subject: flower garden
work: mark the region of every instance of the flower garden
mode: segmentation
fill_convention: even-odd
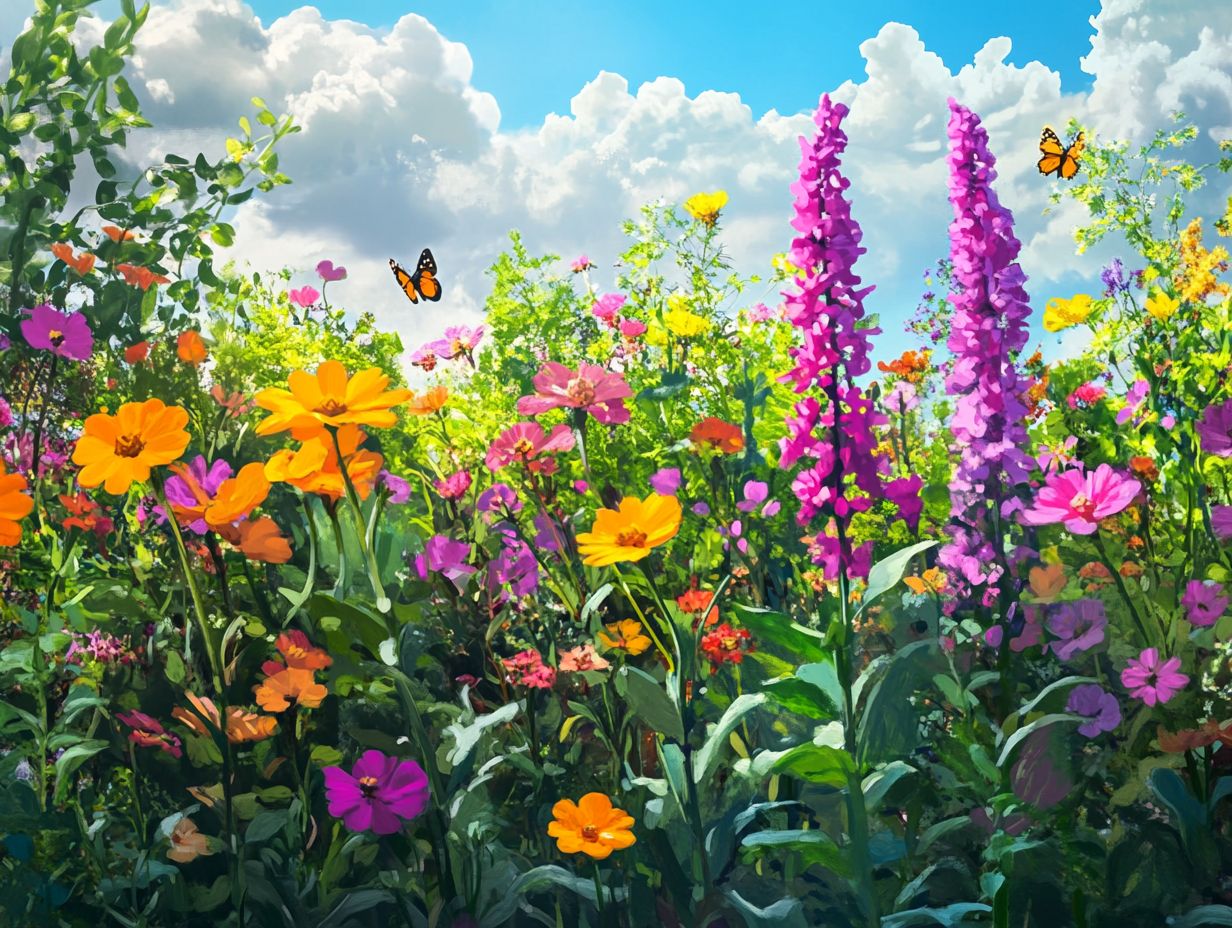
[[[13,47],[0,130],[7,165],[0,192],[0,925],[727,927],[1232,926],[1232,286],[1225,279],[1232,214],[1202,218],[1186,208],[1192,192],[1232,170],[1186,160],[1196,130],[1177,122],[1139,151],[1089,133],[1080,176],[1056,190],[1086,208],[1078,250],[1113,241],[1121,256],[1090,268],[1087,294],[1032,292],[980,116],[951,100],[948,127],[949,251],[927,275],[910,327],[918,346],[896,357],[883,354],[858,267],[864,250],[843,167],[846,107],[823,96],[803,150],[781,254],[764,274],[744,277],[723,251],[723,191],[648,206],[628,223],[616,290],[596,290],[591,259],[534,254],[516,233],[494,263],[482,326],[441,327],[440,339],[414,347],[345,305],[347,269],[321,260],[317,285],[290,287],[290,271],[237,272],[214,251],[234,242],[228,209],[287,183],[277,151],[297,127],[257,99],[221,158],[169,155],[126,180],[113,158],[145,121],[122,72],[146,13],[129,0],[96,48],[74,37],[82,2],[47,0]],[[1046,334],[1067,330],[1085,346],[1046,362],[1038,349]]]

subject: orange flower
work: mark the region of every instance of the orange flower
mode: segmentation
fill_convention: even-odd
[[[625,619],[614,623],[605,625],[606,632],[598,632],[598,639],[609,649],[617,649],[626,651],[630,656],[635,656],[644,652],[651,647],[652,641],[648,636],[642,633],[642,625],[634,619]]]
[[[227,737],[231,743],[240,743],[260,741],[270,737],[277,728],[277,720],[271,716],[261,716],[236,705],[228,708]],[[207,697],[199,697],[191,692],[185,692],[186,696],[192,706],[193,711],[180,707],[173,708],[171,715],[195,733],[209,737],[219,728],[219,712],[213,701]]]
[[[893,374],[912,383],[919,383],[930,368],[931,351],[927,350],[918,352],[911,350],[907,350],[897,359],[888,363],[884,362],[878,362],[878,367],[880,371]]]
[[[1134,456],[1129,459],[1129,464],[1133,473],[1149,482],[1153,482],[1158,479],[1159,475],[1158,467],[1153,458],[1146,456]]]
[[[171,846],[166,854],[169,859],[178,863],[188,863],[200,856],[207,856],[213,854],[207,837],[199,832],[198,828],[192,820],[186,817],[180,819],[174,827],[169,836]]]
[[[1218,741],[1226,747],[1232,745],[1232,722],[1223,724],[1211,717],[1202,724],[1200,728],[1180,731],[1173,733],[1168,732],[1161,726],[1157,727],[1157,736],[1160,749],[1166,753],[1180,753],[1207,747]]]
[[[205,361],[208,356],[208,350],[200,334],[195,330],[189,330],[180,334],[177,339],[177,354],[180,360],[195,367]]]
[[[1029,583],[1032,594],[1038,602],[1053,602],[1064,589],[1067,583],[1065,569],[1062,564],[1047,564],[1042,566],[1033,567],[1029,572]]]
[[[315,681],[313,671],[292,667],[285,667],[277,662],[269,661],[262,667],[268,675],[264,682],[254,687],[257,704],[267,712],[282,712],[294,705],[306,708],[317,708],[328,694],[326,686]]]
[[[558,850],[563,853],[584,853],[597,860],[607,859],[614,850],[626,849],[637,840],[631,830],[635,820],[622,810],[614,807],[610,798],[602,793],[592,792],[583,796],[577,804],[567,799],[560,800],[553,807],[554,820],[548,826],[548,834],[557,840]]]
[[[292,553],[289,543],[273,519],[266,515],[254,520],[248,519],[241,521],[237,527],[221,532],[225,539],[249,559],[265,563],[281,564],[290,560]]]
[[[725,454],[736,454],[744,448],[744,438],[741,428],[715,417],[707,417],[695,425],[690,433],[690,440],[697,445],[707,445]]]
[[[429,415],[440,411],[445,405],[449,397],[449,392],[446,386],[438,385],[421,394],[413,395],[407,410],[414,415]]]
[[[304,632],[297,630],[281,633],[276,642],[276,648],[284,658],[288,667],[309,670],[319,670],[329,667],[333,660],[327,652],[313,645]]]
[[[705,624],[708,627],[715,625],[720,617],[718,607],[713,605],[713,593],[696,589],[690,589],[676,598],[676,602],[681,611],[687,615],[693,615],[695,628],[701,613],[706,613]]]
[[[171,503],[172,510],[181,524],[188,525],[203,519],[211,529],[218,531],[246,518],[269,495],[270,483],[265,474],[265,466],[258,461],[244,466],[236,476],[224,480],[212,497],[204,489],[187,466],[181,463],[171,468],[194,498],[194,504]]]
[[[622,499],[617,510],[602,508],[598,509],[591,532],[577,534],[578,551],[584,558],[583,563],[588,566],[607,566],[617,563],[638,561],[649,555],[652,549],[668,542],[678,534],[682,515],[680,501],[674,496],[666,496],[652,493],[644,500],[632,496]]]
[[[0,546],[16,546],[20,542],[22,535],[22,528],[19,521],[29,514],[34,506],[33,499],[24,492],[28,486],[26,478],[19,474],[6,474],[3,461],[0,461]]]
[[[135,233],[127,230],[123,230],[113,225],[104,225],[102,228],[103,233],[114,242],[128,241],[136,238]]]
[[[143,291],[147,291],[152,284],[165,284],[170,282],[169,278],[158,274],[149,269],[129,264],[122,263],[114,265],[114,269],[124,277],[125,282],[132,286],[137,286]]]
[[[1130,561],[1124,561],[1120,568],[1119,572],[1122,577],[1131,578],[1141,576],[1144,572],[1144,568],[1138,563]]]
[[[916,594],[932,593],[937,594],[944,592],[947,586],[948,578],[940,568],[933,567],[925,570],[921,576],[912,576],[904,577],[905,584]]]
[[[286,449],[276,453],[265,466],[265,473],[270,481],[289,483],[306,493],[312,493],[337,500],[345,494],[345,483],[338,461],[338,455],[331,437],[323,432],[303,442],[298,452]],[[337,430],[337,440],[347,466],[347,472],[360,498],[365,499],[370,495],[385,461],[380,454],[360,448],[367,436],[358,426],[347,424]]]
[[[95,264],[95,255],[83,252],[80,256],[76,256],[71,246],[65,243],[54,243],[50,248],[53,255],[80,275],[84,277],[91,272]]]
[[[143,362],[149,357],[151,346],[149,341],[143,340],[125,349],[123,357],[126,363],[131,364],[135,364]]]
[[[77,441],[71,460],[83,468],[78,475],[78,482],[82,487],[91,488],[103,485],[107,492],[115,494],[125,493],[133,483],[148,480],[152,466],[171,464],[182,455],[189,442],[189,433],[183,429],[188,420],[188,413],[179,406],[168,406],[160,399],[152,398],[142,403],[124,403],[115,415],[99,413],[86,418],[83,435]]]
[[[289,390],[270,388],[260,391],[255,398],[256,404],[272,413],[255,428],[258,435],[268,435],[291,429],[296,431],[296,438],[304,440],[328,427],[338,427],[349,424],[389,427],[397,421],[391,407],[405,403],[413,396],[412,391],[404,389],[385,390],[391,380],[377,368],[369,368],[349,378],[345,368],[340,362],[331,360],[322,363],[314,374],[297,370],[289,376]]]

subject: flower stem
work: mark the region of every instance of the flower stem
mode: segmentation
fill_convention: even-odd
[[[378,610],[384,614],[391,609],[391,601],[386,595],[380,576],[379,566],[376,561],[374,545],[369,542],[367,529],[358,495],[347,468],[347,463],[342,453],[338,438],[337,430],[330,428],[329,431],[337,456],[339,470],[343,478],[347,495],[355,520],[358,541],[367,564],[370,582],[375,596]],[[375,523],[372,531],[375,536]]]

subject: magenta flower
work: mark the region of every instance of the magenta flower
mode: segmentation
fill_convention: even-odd
[[[1218,505],[1212,507],[1211,514],[1212,529],[1215,536],[1220,539],[1226,541],[1232,538],[1232,506]]]
[[[316,271],[323,281],[327,283],[346,279],[347,275],[347,269],[342,266],[335,266],[331,260],[321,260],[316,267]]]
[[[129,740],[140,746],[157,748],[176,758],[182,757],[181,741],[177,736],[166,731],[159,721],[135,709],[127,713],[116,713],[114,717],[130,729]]]
[[[1023,608],[1023,624],[1017,635],[1011,634],[1009,645],[1012,652],[1019,653],[1031,647],[1043,645],[1043,651],[1047,651],[1048,645],[1044,643],[1043,626],[1041,622],[1041,610],[1036,604],[1025,604]],[[986,630],[984,636],[986,643],[991,647],[999,649],[1005,639],[1006,629],[1005,624],[996,624]]]
[[[1189,677],[1180,672],[1181,661],[1179,657],[1172,657],[1162,661],[1156,647],[1143,650],[1138,658],[1131,658],[1128,665],[1121,673],[1121,681],[1133,697],[1141,700],[1148,706],[1166,703],[1189,683]]]
[[[1066,661],[1104,641],[1107,618],[1102,601],[1097,600],[1082,600],[1074,602],[1058,604],[1051,609],[1046,625],[1048,629],[1058,640],[1051,642],[1051,648],[1060,660]]]
[[[514,490],[505,483],[496,483],[480,494],[477,503],[478,510],[485,513],[500,513],[505,512],[516,513],[522,509],[522,504]]]
[[[1071,392],[1067,398],[1067,404],[1071,410],[1084,409],[1092,407],[1106,396],[1106,390],[1102,387],[1090,382],[1081,385]]]
[[[1097,684],[1085,684],[1075,687],[1070,693],[1066,706],[1066,711],[1082,716],[1088,720],[1078,727],[1078,732],[1089,738],[1097,737],[1101,733],[1115,730],[1121,721],[1122,717],[1117,698]]]
[[[1224,614],[1229,604],[1229,597],[1225,596],[1223,584],[1210,580],[1195,580],[1188,581],[1184,594],[1181,599],[1181,604],[1187,611],[1187,620],[1196,627],[1210,627]]]
[[[1224,458],[1232,458],[1232,399],[1218,405],[1212,404],[1206,408],[1196,427],[1203,451],[1209,454]]]
[[[622,336],[626,339],[635,339],[646,333],[647,325],[639,320],[631,319],[623,319],[619,324],[619,329]]]
[[[417,818],[427,807],[429,796],[429,782],[425,771],[414,761],[385,755],[381,751],[373,749],[364,752],[354,765],[350,774],[337,766],[326,767],[323,771],[329,815],[342,820],[344,827],[353,832],[370,831],[378,835],[389,835],[398,832],[405,822]]]
[[[503,602],[510,595],[518,598],[533,594],[539,586],[539,564],[531,548],[519,538],[517,532],[507,523],[502,522],[495,526],[503,542],[499,554],[487,564],[487,583],[489,592],[496,602]]]
[[[473,329],[468,326],[453,326],[446,328],[444,338],[430,344],[443,359],[450,360],[465,356],[473,364],[473,352],[483,338],[485,331],[485,327],[481,325]]]
[[[1022,518],[1026,524],[1038,526],[1060,523],[1071,533],[1085,535],[1095,533],[1099,521],[1124,511],[1142,489],[1137,480],[1123,476],[1107,464],[1102,464],[1093,472],[1086,473],[1080,462],[1076,467],[1060,473],[1050,474],[1037,496],[1034,507],[1023,511]]]
[[[527,465],[541,455],[572,450],[575,440],[569,426],[562,424],[555,426],[550,433],[546,433],[541,425],[535,422],[520,422],[502,432],[491,444],[485,458],[486,466],[494,472],[516,461]]]
[[[233,476],[233,469],[227,461],[219,459],[210,464],[203,455],[199,455],[181,472],[168,477],[164,485],[167,500],[175,507],[192,510],[203,510],[203,504],[213,499],[222,483]],[[186,528],[199,535],[205,535],[209,529],[203,515],[187,524]],[[160,520],[166,518],[161,506],[154,509]],[[206,499],[200,499],[202,493]]]
[[[522,415],[535,415],[557,408],[574,408],[590,414],[602,424],[619,424],[628,421],[630,414],[624,403],[625,398],[632,396],[632,391],[621,375],[592,364],[582,363],[576,372],[557,362],[547,362],[533,380],[536,394],[520,397],[516,408]]]
[[[79,311],[69,314],[61,312],[48,304],[42,304],[32,309],[22,310],[30,314],[28,318],[21,321],[20,326],[23,337],[32,348],[50,351],[59,356],[71,360],[84,361],[91,357],[93,349],[93,334],[84,314]]]
[[[395,505],[405,504],[409,499],[411,494],[410,484],[405,479],[386,470],[382,469],[379,473],[377,479],[377,485],[388,493],[388,502]]]
[[[1131,419],[1136,417],[1149,392],[1149,383],[1144,379],[1137,379],[1131,385],[1125,397],[1125,406],[1117,413],[1116,424],[1122,425]]]
[[[291,303],[306,309],[314,305],[320,297],[320,293],[314,288],[310,286],[305,286],[301,288],[288,291],[288,297]]]
[[[509,678],[512,683],[532,688],[551,689],[556,679],[556,671],[544,663],[538,651],[531,649],[520,652],[511,658],[502,659],[502,664],[510,674]]]
[[[758,303],[746,310],[746,319],[750,324],[754,324],[766,322],[773,318],[774,311],[763,303]]]
[[[464,496],[471,486],[472,480],[470,472],[464,468],[442,479],[435,481],[434,485],[441,497],[448,500],[455,500]]]
[[[428,539],[422,553],[415,557],[415,568],[420,578],[427,580],[429,573],[439,573],[451,581],[459,591],[464,590],[469,581],[470,575],[476,573],[476,568],[467,564],[471,551],[471,545],[465,542],[455,541],[444,535],[438,534]]]
[[[674,496],[681,485],[682,479],[681,471],[677,468],[662,468],[651,475],[649,482],[655,493],[664,496]]]
[[[581,254],[571,262],[570,268],[572,273],[581,273],[596,266],[587,255]]]
[[[744,512],[751,512],[761,506],[761,516],[769,518],[777,514],[781,508],[781,503],[774,499],[768,499],[769,491],[768,484],[762,481],[750,480],[744,486],[742,490],[743,499],[735,505],[738,510]]]
[[[627,297],[621,294],[606,294],[594,302],[591,308],[592,314],[597,318],[606,322],[610,325],[615,325],[614,321],[626,301]]]
[[[410,355],[410,363],[421,368],[426,372],[432,371],[441,359],[440,350],[442,346],[442,340],[435,340],[421,346]]]

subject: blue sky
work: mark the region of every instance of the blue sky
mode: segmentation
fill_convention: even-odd
[[[625,76],[632,87],[662,75],[681,78],[691,95],[705,89],[738,92],[757,117],[772,108],[786,114],[815,107],[818,90],[864,75],[859,45],[891,20],[914,26],[927,46],[954,69],[969,61],[991,36],[1006,35],[1014,41],[1009,61],[1018,66],[1035,59],[1060,72],[1066,93],[1085,89],[1091,80],[1080,68],[1079,58],[1090,51],[1091,17],[1099,10],[1099,0],[1062,0],[1044,7],[1030,3],[999,4],[919,0],[882,0],[844,3],[780,4],[749,14],[750,4],[720,0],[710,3],[633,0],[599,2],[527,0],[430,0],[416,4],[400,0],[318,0],[315,4],[327,18],[354,18],[372,26],[387,26],[409,12],[425,16],[449,39],[467,44],[474,62],[474,86],[495,93],[502,112],[502,130],[538,125],[548,112],[567,113],[570,98],[601,69]],[[248,0],[265,24],[303,4],[303,0]]]

